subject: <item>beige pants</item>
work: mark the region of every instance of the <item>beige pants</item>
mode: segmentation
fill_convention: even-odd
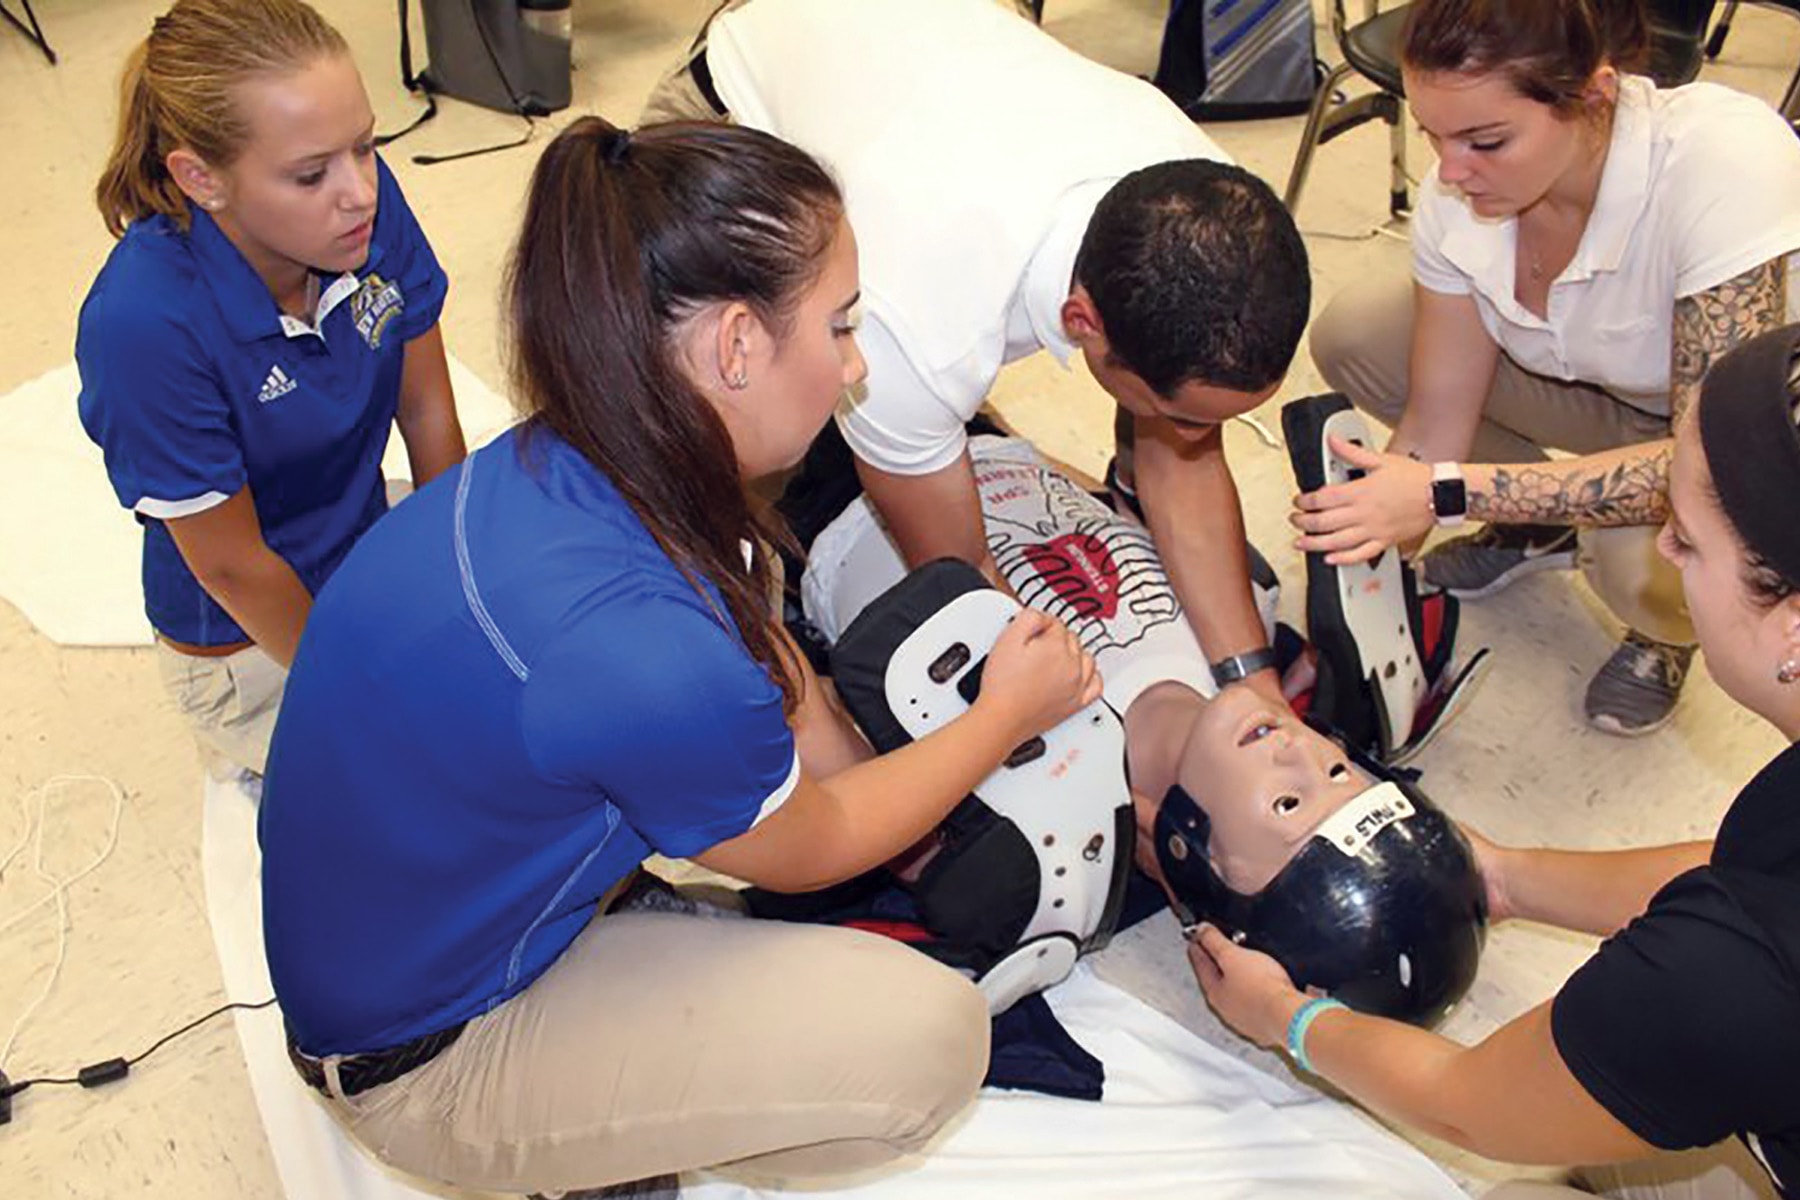
[[[521,1192],[590,1188],[682,1170],[719,1166],[758,1182],[776,1182],[867,1169],[916,1149],[973,1098],[986,1069],[990,1020],[982,996],[965,978],[907,947],[870,934],[836,928],[625,911],[595,919],[542,977],[514,999],[470,1022],[460,1039],[436,1059],[390,1083],[327,1104],[360,1143],[402,1171],[459,1186]]]
[[[707,28],[715,18],[723,13],[743,6],[748,0],[723,0],[711,12],[688,48],[654,87],[639,117],[638,125],[646,125],[674,121],[730,121],[730,116],[718,113],[695,82],[689,69],[696,56],[705,49]]]
[[[199,744],[206,769],[217,778],[225,778],[241,768],[262,775],[287,678],[287,671],[255,645],[224,657],[202,657],[185,654],[157,642],[158,668],[168,695],[189,724]]]
[[[1669,437],[1668,418],[1635,409],[1596,387],[1550,379],[1527,371],[1502,354],[1469,460],[1488,464],[1543,461],[1546,448],[1586,454]],[[1314,362],[1329,385],[1390,427],[1397,424],[1406,402],[1413,321],[1413,284],[1410,277],[1391,276],[1351,286],[1336,295],[1312,326],[1309,341]],[[1582,530],[1581,565],[1596,594],[1627,626],[1659,641],[1687,645],[1695,640],[1676,570],[1655,551],[1655,526]]]
[[[1584,1168],[1577,1172],[1581,1188],[1551,1184],[1517,1182],[1502,1185],[1486,1193],[1483,1200],[1577,1200],[1595,1195],[1621,1200],[1779,1200],[1771,1179],[1739,1140],[1734,1138],[1707,1148],[1679,1153],[1665,1153],[1628,1163]]]

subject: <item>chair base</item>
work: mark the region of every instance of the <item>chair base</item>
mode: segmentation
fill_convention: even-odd
[[[1722,51],[1740,4],[1740,0],[1728,0],[1707,41],[1704,52],[1708,60],[1715,60]],[[1800,66],[1795,71],[1777,110],[1800,132]],[[1800,5],[1789,0],[1779,0],[1768,5],[1800,17]]]
[[[1283,200],[1290,212],[1294,212],[1306,182],[1317,148],[1370,121],[1380,120],[1390,127],[1390,214],[1397,219],[1410,215],[1411,207],[1407,176],[1404,106],[1400,97],[1383,90],[1344,101],[1334,109],[1330,108],[1338,88],[1353,72],[1354,68],[1346,62],[1331,69],[1320,86],[1310,110]]]

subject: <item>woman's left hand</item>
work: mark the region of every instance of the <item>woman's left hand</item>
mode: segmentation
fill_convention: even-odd
[[[1295,988],[1285,969],[1271,956],[1239,946],[1212,924],[1201,923],[1187,947],[1190,964],[1210,1006],[1227,1025],[1259,1045],[1278,1048],[1285,1045],[1288,1025],[1307,997]]]
[[[1289,522],[1303,534],[1295,543],[1302,552],[1325,552],[1328,564],[1340,565],[1372,560],[1389,547],[1417,541],[1429,533],[1435,523],[1431,502],[1432,467],[1407,457],[1373,451],[1332,436],[1328,442],[1333,454],[1355,469],[1365,472],[1362,477],[1341,484],[1329,485],[1296,497]]]

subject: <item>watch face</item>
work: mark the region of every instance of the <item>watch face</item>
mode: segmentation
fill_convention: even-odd
[[[1432,501],[1434,514],[1440,518],[1450,518],[1464,516],[1467,510],[1467,495],[1465,482],[1460,479],[1444,479],[1432,481]]]

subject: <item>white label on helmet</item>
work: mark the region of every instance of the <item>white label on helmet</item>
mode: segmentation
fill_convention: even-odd
[[[1350,800],[1315,829],[1313,836],[1323,839],[1347,856],[1356,857],[1381,830],[1415,814],[1414,806],[1396,783],[1382,782],[1368,789]]]

